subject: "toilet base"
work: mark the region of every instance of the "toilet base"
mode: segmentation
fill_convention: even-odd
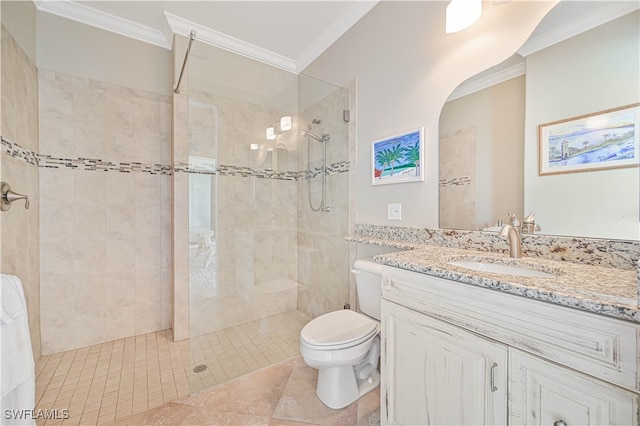
[[[378,387],[380,383],[380,373],[375,369],[368,378],[362,379],[357,379],[354,370],[353,366],[341,366],[322,369],[318,371],[318,384],[316,389],[316,393],[319,399],[330,408],[335,409],[340,409],[345,407],[356,401],[362,396]]]

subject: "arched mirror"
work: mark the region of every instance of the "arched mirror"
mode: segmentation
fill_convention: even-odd
[[[635,104],[640,101],[640,36],[638,3],[633,2],[562,1],[546,16],[524,46],[508,60],[465,81],[450,96],[441,113],[439,162],[440,184],[440,228],[498,231],[500,223],[508,221],[508,211],[521,218],[535,212],[535,219],[543,234],[630,240],[638,240],[640,233],[638,146],[638,118],[635,114],[633,159],[631,167],[619,168],[572,170],[559,174],[539,173],[540,144],[538,130],[540,125],[566,120],[586,115],[598,116],[603,111]],[[549,148],[542,139],[542,150]]]

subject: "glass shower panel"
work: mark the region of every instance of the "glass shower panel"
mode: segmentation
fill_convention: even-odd
[[[195,392],[299,354],[299,332],[312,317],[343,307],[348,300],[349,277],[348,246],[344,238],[348,233],[348,168],[349,138],[348,125],[342,118],[348,102],[346,90],[203,43],[195,40],[189,61],[188,82],[185,88],[188,98],[188,131],[189,147],[187,172],[189,176],[189,288],[190,390]],[[317,204],[318,188],[322,188],[327,209],[314,211],[309,208],[309,194],[313,204]],[[323,133],[327,142],[321,143]]]
[[[297,139],[295,130],[284,130],[280,124],[282,117],[291,117],[294,123],[297,106],[297,76],[269,65],[196,41],[189,60],[188,90],[189,160],[190,332],[190,389],[195,392],[298,354],[300,328],[311,318],[297,311]],[[267,128],[271,128],[272,137],[267,138]]]
[[[218,263],[216,259],[217,225],[217,183],[216,168],[218,153],[218,137],[217,133],[218,113],[216,106],[208,102],[190,98],[188,102],[189,146],[188,168],[189,172],[189,290],[190,304],[190,335],[201,335],[209,330],[206,325],[212,321],[209,308],[209,300],[217,296],[217,283],[216,279]]]

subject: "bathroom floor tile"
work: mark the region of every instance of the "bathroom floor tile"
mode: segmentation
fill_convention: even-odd
[[[324,406],[316,396],[317,370],[307,367],[300,355],[268,367],[205,390],[197,394],[185,397],[137,415],[118,420],[115,425],[148,425],[159,424],[182,425],[209,425],[213,424],[230,425],[309,426],[314,425],[358,425],[375,426],[379,425],[379,387],[344,409],[334,410]]]
[[[220,410],[224,411],[244,413],[259,416],[270,416],[275,410],[295,364],[296,359],[285,361],[258,371],[238,378],[222,384],[216,387],[216,392],[208,392],[204,391],[178,400],[179,403],[195,406],[203,406],[216,407]]]
[[[36,422],[39,426],[54,424],[72,425],[103,424],[166,424],[166,418],[180,422],[187,418],[193,424],[209,424],[213,421],[222,424],[277,424],[296,420],[287,418],[277,419],[272,416],[281,401],[281,396],[289,386],[290,377],[296,369],[307,366],[299,356],[299,331],[311,318],[298,311],[291,311],[214,332],[188,340],[173,343],[170,330],[140,335],[70,351],[43,356],[36,364],[36,409],[69,409],[69,418]],[[208,366],[203,372],[197,374],[192,371],[197,364]],[[316,398],[314,389],[307,397]],[[209,393],[208,389],[216,389],[216,393]]]
[[[357,425],[357,418],[358,402],[339,410],[332,409],[324,405],[317,397],[315,393],[317,382],[317,371],[305,365],[299,365],[293,369],[286,387],[274,413],[274,420],[281,420],[303,422],[326,425]]]

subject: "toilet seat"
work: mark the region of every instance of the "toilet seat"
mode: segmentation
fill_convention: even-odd
[[[301,331],[301,342],[306,345],[316,350],[334,350],[352,347],[370,339],[378,333],[378,323],[375,321],[363,315],[353,311],[346,309],[328,313],[320,316],[309,322]]]

